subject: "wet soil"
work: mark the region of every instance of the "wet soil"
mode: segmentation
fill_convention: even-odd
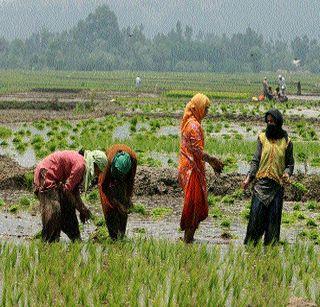
[[[39,91],[7,94],[0,95],[0,109],[2,109],[0,116],[0,123],[28,122],[43,119],[49,120],[56,119],[64,119],[71,120],[93,118],[104,116],[117,114],[129,117],[140,115],[148,116],[151,118],[161,118],[166,117],[177,118],[181,118],[182,114],[180,111],[171,113],[163,112],[156,112],[146,113],[138,110],[133,112],[127,112],[125,108],[121,104],[116,101],[118,97],[124,98],[128,97],[153,98],[160,97],[158,93],[130,92],[117,92],[115,91],[101,92],[90,91],[70,92],[67,89],[64,93],[62,90],[57,92],[52,91],[44,92]],[[218,119],[224,118],[224,119],[248,122],[259,122],[263,121],[263,116],[258,115],[225,113],[227,114],[209,114],[207,118]],[[85,105],[93,105],[93,111],[89,108],[85,111],[80,113],[72,112],[78,103]],[[306,120],[315,123],[320,123],[320,118],[318,118],[318,114],[314,114],[307,112]],[[292,99],[311,100],[320,100],[320,96],[292,96]],[[301,120],[301,116],[297,113],[287,114],[287,120]],[[305,115],[302,111],[301,115]]]
[[[135,196],[142,196],[165,195],[172,197],[182,197],[182,191],[178,183],[178,176],[177,169],[173,168],[164,168],[140,166],[137,171],[135,182]],[[0,177],[0,189],[9,189],[26,188],[26,184],[24,175],[32,169],[24,168],[12,159],[5,156],[0,156],[0,166],[2,170]],[[217,195],[224,195],[231,194],[240,188],[244,175],[237,173],[224,174],[217,176],[211,169],[207,169],[207,184],[209,193]],[[297,181],[303,184],[309,190],[305,194],[302,193],[291,185],[286,187],[285,200],[295,201],[313,199],[320,200],[320,175],[307,175],[299,174],[292,177],[292,181]],[[250,190],[247,190],[245,196],[250,197]]]
[[[299,297],[292,297],[289,302],[287,306],[288,307],[315,307],[318,305],[314,303],[306,300],[306,299]]]

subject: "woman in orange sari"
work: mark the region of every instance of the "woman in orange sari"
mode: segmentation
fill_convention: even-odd
[[[184,202],[180,225],[181,229],[185,231],[184,240],[187,244],[193,241],[194,234],[200,222],[207,218],[208,214],[208,208],[207,193],[205,173],[205,162],[209,163],[219,175],[223,168],[223,163],[219,160],[204,152],[204,133],[201,124],[202,119],[206,116],[210,105],[210,101],[208,97],[202,94],[198,93],[191,100],[187,105],[185,109],[181,125],[181,138],[179,164],[179,182],[184,192]]]

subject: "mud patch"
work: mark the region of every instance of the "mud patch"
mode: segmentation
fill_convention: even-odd
[[[171,197],[182,197],[182,191],[178,182],[178,171],[174,168],[163,168],[140,166],[137,170],[135,182],[135,196],[167,195]],[[238,190],[244,178],[243,174],[237,173],[223,174],[217,177],[212,170],[208,169],[206,174],[208,191],[215,195],[224,195],[231,194]],[[296,201],[312,199],[320,201],[320,175],[304,175],[300,174],[292,177],[293,182],[297,181],[305,186],[308,191],[301,194],[297,189],[290,185],[285,188],[285,200],[290,201]],[[21,167],[17,162],[5,156],[0,156],[0,167],[2,167],[2,171],[0,175],[0,189],[10,188],[14,189],[23,187],[25,183],[24,175],[31,169]],[[249,190],[244,193],[246,197],[251,197],[251,191]]]
[[[315,307],[318,306],[314,303],[306,300],[302,298],[296,297],[292,297],[289,302],[287,306],[288,307]]]
[[[10,158],[6,156],[0,155],[0,170],[1,168],[0,177],[0,188],[4,187],[5,186],[12,188],[14,188],[23,184],[24,176],[30,169],[21,167],[18,162],[17,162]]]

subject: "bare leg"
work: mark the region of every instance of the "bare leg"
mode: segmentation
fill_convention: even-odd
[[[194,237],[195,229],[193,228],[188,228],[186,229],[185,230],[184,239],[185,243],[192,243],[194,241]]]
[[[37,194],[40,202],[42,221],[43,228],[42,229],[42,237],[43,241],[48,242],[52,242],[59,241],[61,229],[61,209],[59,195],[58,191],[54,190],[49,190]]]
[[[64,233],[68,236],[70,240],[74,242],[76,240],[81,240],[80,232],[79,227],[79,223],[76,214],[76,209],[74,203],[70,202],[69,198],[62,192],[61,193],[61,228]]]

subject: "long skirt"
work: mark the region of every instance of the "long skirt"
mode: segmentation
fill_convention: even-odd
[[[274,198],[268,206],[261,202],[257,196],[253,195],[249,219],[246,236],[244,242],[244,244],[252,243],[256,245],[264,234],[264,244],[266,245],[273,244],[278,242],[280,238],[281,216],[282,216],[283,198],[284,191],[282,187],[276,194]]]
[[[208,207],[206,187],[205,185],[206,183],[205,179],[201,182],[200,176],[195,172],[193,172],[190,177],[188,184],[184,189],[184,198],[182,216],[181,215],[180,226],[181,230],[192,229],[194,230],[198,228],[200,222],[206,219],[208,215]]]
[[[74,241],[80,238],[81,240],[78,220],[76,215],[76,211],[75,204],[69,198],[65,193],[61,192],[56,189],[52,189],[45,191],[36,193],[40,202],[41,213],[42,219],[42,237],[43,241],[50,242],[59,241],[61,232],[62,231],[68,236],[71,241]]]

